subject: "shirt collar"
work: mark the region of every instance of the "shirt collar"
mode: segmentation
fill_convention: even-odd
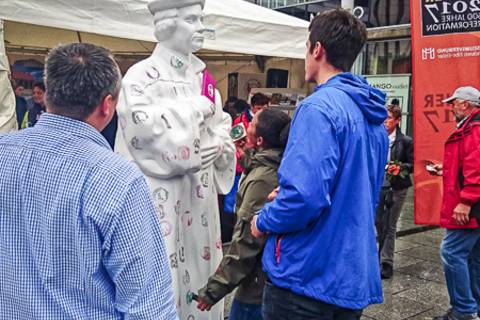
[[[396,127],[390,135],[389,133],[389,139],[390,141],[394,141],[396,137]]]
[[[457,129],[461,128],[466,121],[469,117],[464,117],[461,121],[457,123]]]
[[[152,54],[152,56],[162,59],[168,65],[180,73],[185,73],[190,67],[194,73],[198,74],[205,70],[206,66],[204,62],[191,53],[187,59],[186,59],[177,54],[173,51],[167,48],[160,44],[157,44]]]
[[[75,136],[88,139],[103,147],[107,148],[111,150],[111,148],[106,139],[94,128],[90,125],[82,121],[63,116],[50,113],[46,112],[39,119],[35,125],[35,127],[41,128],[49,130],[62,131],[67,132]]]

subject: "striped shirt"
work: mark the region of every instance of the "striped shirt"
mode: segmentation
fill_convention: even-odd
[[[83,122],[45,112],[34,127],[0,137],[0,319],[177,319],[168,264],[158,218],[143,175],[133,164],[113,153],[106,140],[91,126]]]

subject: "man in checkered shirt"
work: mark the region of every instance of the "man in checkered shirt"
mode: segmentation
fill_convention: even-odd
[[[133,164],[113,153],[107,142],[99,133],[111,120],[116,107],[121,79],[117,64],[106,50],[89,44],[71,44],[58,47],[49,54],[46,64],[46,98],[47,112],[41,116],[35,127],[0,137],[0,319],[177,319],[170,276],[159,221],[143,175]]]

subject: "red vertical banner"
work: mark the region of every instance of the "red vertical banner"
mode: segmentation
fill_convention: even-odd
[[[442,190],[442,178],[429,175],[425,166],[431,163],[443,163],[444,142],[455,129],[455,120],[450,106],[441,102],[453,93],[455,89],[461,86],[472,86],[480,89],[480,0],[411,0],[413,71],[414,150],[415,154],[414,172],[415,188],[415,224],[439,225]]]

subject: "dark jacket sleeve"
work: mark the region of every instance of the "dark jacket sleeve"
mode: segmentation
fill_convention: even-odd
[[[408,137],[409,136],[404,136],[404,142],[405,162],[402,163],[402,166],[408,169],[409,174],[413,173],[414,151],[412,138]]]
[[[401,139],[393,146],[392,152],[394,155],[394,160],[398,160],[402,169],[407,171],[409,175],[403,178],[399,176],[395,180],[391,181],[391,185],[394,190],[400,190],[408,188],[412,186],[410,174],[413,173],[414,167],[413,163],[414,157],[414,152],[413,141],[411,137],[402,134]]]
[[[235,226],[232,241],[228,251],[224,256],[219,267],[213,276],[209,278],[207,285],[203,288],[199,290],[199,296],[211,305],[215,304],[233,290],[248,276],[255,270],[258,260],[262,258],[260,255],[264,247],[265,239],[257,239],[252,236],[250,230],[251,220],[255,213],[262,208],[267,199],[268,194],[276,187],[269,183],[263,180],[257,180],[251,182],[246,189],[241,206],[237,213],[237,222]]]

